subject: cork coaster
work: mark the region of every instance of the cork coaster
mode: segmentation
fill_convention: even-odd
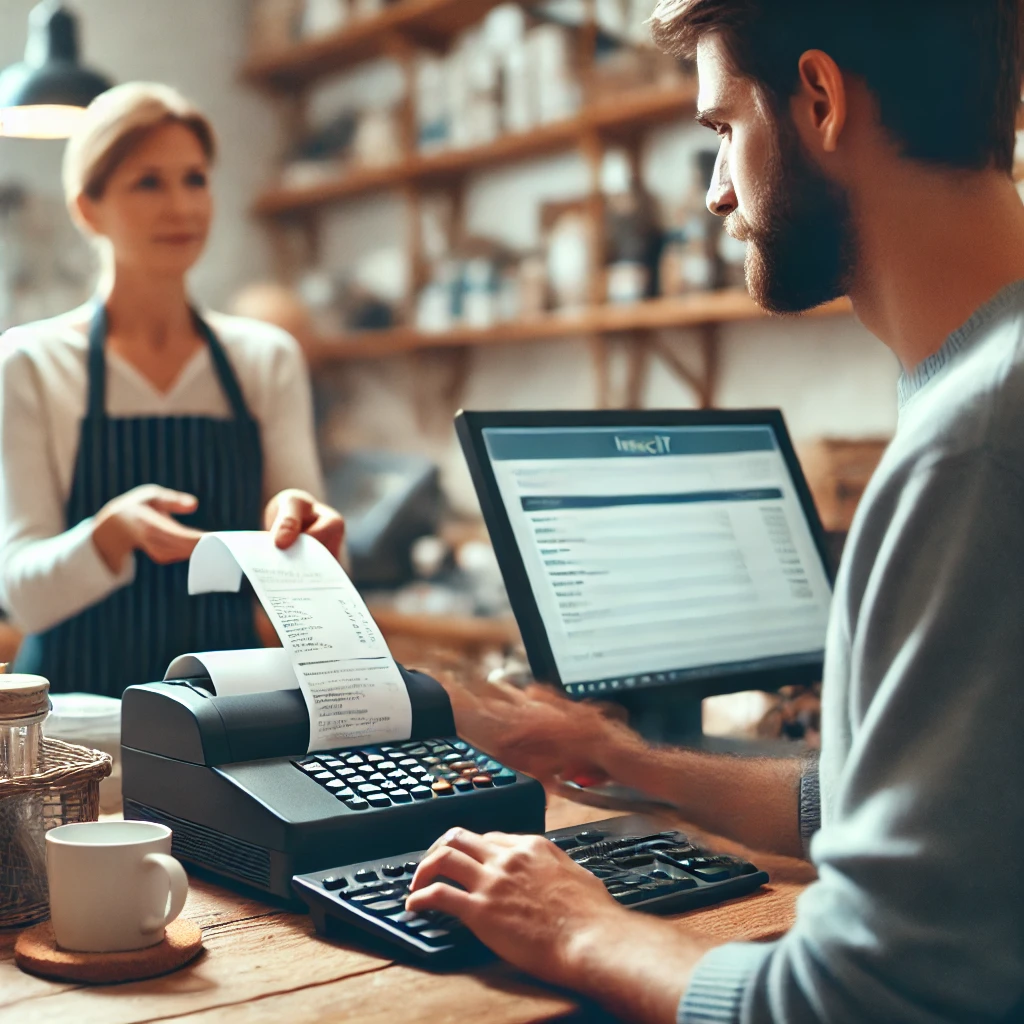
[[[57,947],[51,924],[47,921],[23,932],[17,938],[14,951],[16,964],[26,972],[51,979],[89,984],[108,984],[139,980],[169,973],[187,964],[202,951],[202,933],[199,926],[190,921],[178,918],[166,927],[164,940],[160,944],[140,950],[109,953],[89,953],[65,951]]]

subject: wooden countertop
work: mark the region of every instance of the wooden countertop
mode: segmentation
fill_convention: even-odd
[[[580,1001],[534,982],[500,963],[462,974],[436,975],[316,937],[309,916],[279,910],[201,879],[193,879],[184,915],[203,926],[205,952],[193,964],[167,977],[116,986],[94,987],[55,983],[24,974],[13,964],[14,933],[0,931],[0,1024],[134,1024],[171,1020],[199,1024],[280,1024],[323,1024],[340,1021],[378,1024],[461,1024],[466,1021],[511,1024],[580,1019]],[[755,861],[771,873],[774,881],[760,893],[676,918],[687,926],[722,941],[775,939],[792,925],[796,898],[812,877],[808,864],[761,854]],[[550,829],[606,818],[609,813],[551,797],[547,822]]]

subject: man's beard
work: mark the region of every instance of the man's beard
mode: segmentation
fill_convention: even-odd
[[[731,225],[731,233],[749,242],[745,267],[748,287],[754,300],[768,312],[783,314],[804,312],[848,293],[856,251],[848,198],[845,191],[822,175],[807,156],[794,130],[784,123],[779,126],[778,146],[769,166],[766,181],[755,203],[759,223],[745,220]]]

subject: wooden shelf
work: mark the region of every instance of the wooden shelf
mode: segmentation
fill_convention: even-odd
[[[445,333],[423,333],[410,328],[358,333],[322,339],[307,353],[311,362],[319,364],[351,360],[382,358],[420,350],[459,347],[481,347],[513,343],[536,342],[576,336],[602,335],[766,319],[767,315],[741,290],[724,290],[674,299],[655,299],[637,305],[601,307],[567,315],[548,315],[540,318],[499,325],[488,329],[459,328]],[[852,308],[847,300],[840,300],[810,312],[807,316],[824,317],[848,314]]]
[[[694,109],[696,98],[696,83],[684,82],[675,88],[653,87],[635,91],[613,100],[606,100],[587,107],[576,117],[542,126],[528,132],[508,134],[487,145],[414,156],[400,164],[382,168],[359,169],[303,187],[278,186],[264,191],[255,203],[254,212],[263,216],[280,216],[308,210],[375,192],[391,189],[414,183],[436,186],[477,170],[572,149],[594,132],[609,136],[638,133],[651,126],[682,118]]]
[[[336,32],[282,46],[271,51],[251,55],[243,65],[242,74],[248,81],[272,90],[285,91],[303,87],[319,78],[366,61],[393,54],[404,44],[412,43],[432,49],[440,49],[459,33],[479,20],[503,0],[403,0],[389,6],[378,14],[351,22]]]

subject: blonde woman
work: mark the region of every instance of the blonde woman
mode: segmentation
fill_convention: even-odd
[[[315,449],[308,376],[299,347],[288,334],[259,322],[198,311],[190,300],[185,276],[204,250],[213,214],[209,179],[216,145],[209,121],[175,91],[158,85],[128,84],[105,93],[92,104],[66,152],[63,178],[73,219],[104,250],[105,280],[95,301],[61,317],[8,331],[0,364],[0,585],[3,604],[27,635],[16,668],[47,676],[56,691],[84,691],[119,696],[126,686],[161,678],[170,659],[184,652],[257,646],[251,595],[187,596],[187,559],[203,531],[270,528],[283,548],[306,530],[338,555],[345,531],[341,515],[316,501],[323,486]]]

